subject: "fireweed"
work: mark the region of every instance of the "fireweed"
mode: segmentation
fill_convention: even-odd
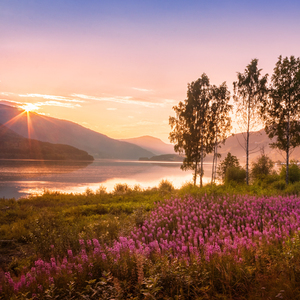
[[[190,197],[166,200],[162,203],[158,203],[148,219],[142,225],[134,228],[129,237],[119,237],[112,246],[101,245],[97,239],[79,241],[82,249],[79,255],[73,256],[72,249],[68,250],[68,255],[62,260],[52,258],[50,262],[46,262],[41,259],[37,260],[31,270],[17,279],[13,279],[9,273],[4,274],[0,288],[0,293],[16,293],[29,290],[33,293],[41,292],[55,282],[55,278],[65,278],[66,283],[75,277],[96,278],[105,270],[109,270],[113,264],[117,265],[119,260],[126,255],[154,259],[159,255],[168,256],[169,259],[181,259],[188,263],[192,259],[209,262],[213,256],[229,255],[238,263],[243,262],[243,251],[255,250],[264,244],[277,243],[283,243],[285,239],[300,229],[300,198],[295,196],[283,197],[261,197],[237,196],[231,197],[227,196],[216,198],[206,196],[200,199]],[[98,270],[100,265],[103,270]]]

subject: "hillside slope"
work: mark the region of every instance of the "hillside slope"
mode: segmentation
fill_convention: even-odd
[[[17,133],[24,137],[57,144],[66,144],[88,152],[88,153],[96,158],[130,159],[137,159],[141,157],[151,157],[155,154],[140,147],[129,143],[116,140],[72,122],[44,116],[30,112],[28,119],[27,113],[20,109],[5,105],[0,105],[0,122]]]
[[[87,152],[68,145],[58,144],[53,144],[46,142],[42,142],[32,139],[28,139],[23,137],[11,130],[4,126],[0,124],[0,159],[33,159],[56,160],[79,160],[92,161],[93,157],[87,153]]]
[[[250,162],[255,160],[257,157],[261,155],[262,151],[269,157],[274,161],[285,161],[285,153],[276,149],[271,148],[269,144],[276,140],[275,139],[271,140],[266,134],[264,129],[258,130],[260,131],[251,132],[250,137],[250,142],[249,146],[250,152]],[[245,134],[241,133],[229,137],[221,147],[218,152],[222,155],[221,160],[225,158],[228,152],[231,152],[231,154],[236,156],[239,158],[241,165],[244,165],[246,162],[244,146],[245,146],[245,140],[244,138]],[[296,147],[291,154],[290,159],[299,159],[300,155],[300,147]],[[206,161],[212,160],[212,156],[210,154],[206,159]]]
[[[129,142],[131,143],[141,147],[157,155],[168,154],[175,154],[174,149],[174,145],[165,143],[161,140],[157,138],[150,136],[146,135],[148,136],[143,136],[135,138],[126,139],[120,140],[123,141]]]

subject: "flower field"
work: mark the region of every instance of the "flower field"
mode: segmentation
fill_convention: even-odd
[[[268,295],[279,298],[292,299],[299,296],[300,270],[299,240],[300,222],[300,198],[293,196],[285,197],[227,196],[213,197],[204,196],[199,199],[191,197],[169,199],[157,204],[143,224],[134,228],[129,236],[120,236],[112,245],[100,244],[99,239],[80,240],[81,251],[75,256],[70,248],[64,257],[52,257],[50,261],[46,261],[41,258],[37,260],[30,270],[25,270],[21,276],[16,278],[7,272],[3,277],[0,292],[3,299],[147,299],[219,299],[217,295],[223,295],[227,299],[263,299]]]

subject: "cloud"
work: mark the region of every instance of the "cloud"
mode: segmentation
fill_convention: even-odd
[[[143,92],[151,92],[154,90],[149,89],[151,90],[147,89],[134,87],[132,87],[132,89]]]
[[[51,101],[53,100],[42,102],[31,103],[29,102],[21,102],[13,100],[3,99],[0,98],[0,102],[4,104],[10,104],[14,106],[14,107],[18,107],[24,109],[24,107],[29,105],[33,105],[38,109],[43,106],[53,106],[70,108],[81,107],[81,105],[77,103],[76,104],[70,103],[67,102],[67,103],[59,101]]]
[[[116,108],[107,108],[107,110],[112,111],[114,111],[118,109]]]
[[[38,102],[33,104],[38,107],[43,106],[54,106],[70,108],[81,107],[81,105],[79,104],[66,103],[57,101],[47,101],[43,102]]]
[[[71,102],[78,102],[80,103],[85,102],[85,101],[77,99],[72,99],[62,96],[51,95],[43,94],[20,94],[17,96],[22,97],[40,98],[47,99],[60,101]]]
[[[15,106],[21,105],[25,104],[22,102],[14,101],[15,100],[4,99],[0,99],[0,102],[5,102],[5,104],[9,103],[14,105]],[[3,94],[5,93],[0,93]]]
[[[72,94],[71,96],[80,98],[86,100],[97,101],[108,102],[112,102],[116,103],[134,105],[138,105],[150,108],[157,107],[164,107],[165,103],[148,102],[139,100],[135,100],[133,97],[129,96],[116,96],[104,97],[100,97],[90,96],[82,94]]]

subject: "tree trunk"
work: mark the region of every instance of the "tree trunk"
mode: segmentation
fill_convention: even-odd
[[[201,124],[201,142],[200,157],[200,165],[201,163],[200,168],[200,188],[202,188],[203,184],[202,180],[203,174],[203,150],[204,152],[203,145],[203,127]]]
[[[218,142],[216,145],[216,149],[215,156],[216,154],[215,163],[214,178],[214,183],[216,179],[217,167],[218,152]]]
[[[197,166],[198,168],[198,162],[196,159],[195,166],[194,181],[194,187],[196,185],[197,171],[198,171]]]
[[[214,181],[214,171],[215,157],[215,147],[214,145],[213,157],[212,168],[211,183],[212,185]]]
[[[204,174],[203,169],[203,150],[200,152],[202,152],[201,155],[201,164],[200,173],[201,171],[200,176],[200,186],[202,189],[203,183],[203,172]]]
[[[251,99],[249,94],[248,104],[247,121],[247,127],[246,144],[246,184],[249,185],[249,148],[250,130],[250,99]]]
[[[213,158],[212,171],[211,183],[212,185],[215,181],[215,171],[216,167],[215,167],[217,163],[217,150],[218,142],[217,144],[218,136],[218,128],[216,128],[216,134],[214,148],[213,154]]]
[[[287,129],[287,133],[286,134],[287,139],[286,156],[286,183],[288,186],[289,180],[289,158],[290,142],[290,116],[288,111]]]

